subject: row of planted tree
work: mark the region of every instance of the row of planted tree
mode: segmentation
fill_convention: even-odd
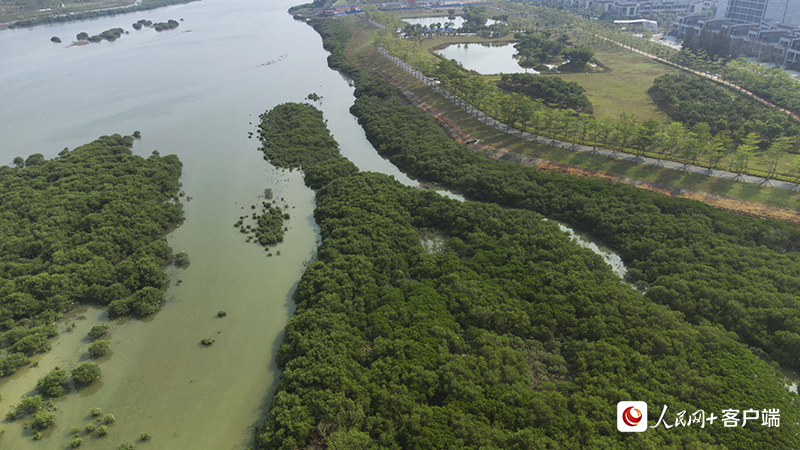
[[[785,71],[777,67],[766,67],[743,58],[733,58],[735,53],[721,54],[713,39],[708,39],[709,45],[702,45],[702,40],[685,39],[683,49],[679,50],[621,31],[607,24],[585,21],[580,30],[589,41],[599,45],[605,38],[690,69],[715,75],[721,79],[751,92],[760,97],[796,114],[800,113],[800,85]]]
[[[777,178],[796,179],[800,174],[800,156],[795,158],[789,173],[777,174],[778,163],[794,145],[796,136],[779,136],[769,140],[763,139],[759,131],[747,131],[744,126],[732,133],[724,129],[713,135],[711,126],[704,122],[688,126],[681,122],[661,123],[653,119],[641,120],[636,115],[624,113],[618,118],[607,115],[598,119],[590,114],[582,113],[570,108],[555,108],[553,104],[518,93],[505,94],[493,83],[484,81],[478,76],[471,80],[443,80],[446,89],[458,96],[464,98],[480,110],[515,128],[560,140],[649,156],[659,159],[673,160],[714,168],[723,168],[737,172]],[[760,166],[750,166],[755,154],[761,152]],[[749,128],[755,128],[760,124],[754,123]]]
[[[504,75],[498,83],[468,71],[453,61],[432,59],[413,39],[384,39],[378,41],[394,54],[429,76],[438,78],[443,88],[463,101],[512,127],[550,138],[708,167],[729,169],[736,172],[795,181],[800,175],[800,156],[788,162],[787,153],[793,149],[800,130],[797,123],[787,115],[746,98],[734,96],[711,81],[692,76],[681,77],[676,81],[668,77],[657,79],[660,90],[649,92],[654,101],[677,122],[662,124],[652,119],[643,120],[632,114],[624,114],[619,117],[606,116],[598,118],[592,115],[591,106],[580,85],[557,78],[515,74]],[[564,102],[564,97],[533,94],[517,87],[539,83],[536,78],[547,80],[552,89],[572,92],[570,102]],[[575,40],[583,44],[573,48],[604,47],[609,51],[621,48],[590,32],[573,31]],[[674,95],[690,88],[705,95],[687,99],[678,99]],[[681,59],[694,58],[690,52],[676,52]],[[670,88],[668,95],[662,95],[660,103],[656,96]],[[733,62],[734,67],[747,67],[747,63]],[[713,115],[708,108],[712,102],[716,110]]]

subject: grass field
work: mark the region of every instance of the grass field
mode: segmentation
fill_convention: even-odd
[[[609,114],[617,118],[624,112],[638,116],[641,120],[655,119],[663,123],[669,122],[668,118],[663,112],[659,111],[646,92],[652,85],[654,79],[667,74],[676,74],[680,71],[642,56],[621,49],[617,50],[598,49],[595,53],[598,60],[612,70],[608,72],[584,74],[569,74],[557,75],[565,80],[577,82],[586,89],[586,93],[594,107],[594,115],[599,118]]]
[[[648,58],[609,45],[608,48],[596,48],[596,58],[611,70],[599,73],[548,75],[546,76],[558,76],[568,81],[577,82],[586,89],[588,96],[594,107],[594,115],[599,118],[609,114],[617,118],[624,112],[638,116],[642,120],[653,118],[663,123],[669,122],[668,117],[655,106],[646,92],[652,85],[654,79],[665,74],[678,74],[679,70],[656,62]],[[510,36],[502,39],[483,38],[473,35],[422,38],[419,51],[415,57],[432,64],[438,58],[432,53],[434,49],[451,44],[476,43],[492,43],[513,42]],[[486,76],[487,79],[496,80],[499,76]]]
[[[591,169],[640,180],[660,183],[664,185],[757,202],[782,208],[794,210],[800,209],[800,193],[710,177],[685,172],[629,162],[576,152],[528,141],[499,131],[480,122],[392,63],[378,54],[371,42],[375,35],[375,28],[368,25],[366,21],[348,18],[354,36],[347,51],[358,56],[354,59],[367,71],[375,70],[392,78],[400,87],[408,90],[441,113],[457,126],[485,144],[494,148]],[[639,70],[647,71],[649,65],[655,63],[641,64]],[[617,56],[617,61],[623,62],[627,60],[624,54]]]

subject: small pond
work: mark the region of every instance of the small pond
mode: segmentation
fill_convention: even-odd
[[[440,16],[438,17],[407,18],[402,19],[405,23],[422,25],[424,27],[428,27],[435,23],[440,23],[443,25],[447,22],[454,22],[454,28],[460,28],[465,21],[462,17],[458,16],[457,15],[454,19],[450,19],[446,16]]]
[[[435,23],[441,23],[442,25],[447,22],[454,22],[454,28],[459,28],[465,23],[465,19],[457,15],[454,19],[450,19],[446,16],[438,16],[436,17],[408,18],[401,19],[405,22],[411,24],[418,24],[426,27],[431,25]],[[497,22],[488,18],[486,25],[488,26]]]
[[[535,74],[540,73],[533,69],[520,67],[518,61],[512,57],[517,52],[512,43],[498,45],[474,44],[458,44],[452,45],[440,50],[436,50],[436,53],[447,59],[453,59],[457,61],[467,69],[475,71],[482,75],[490,75],[504,73],[531,73]]]

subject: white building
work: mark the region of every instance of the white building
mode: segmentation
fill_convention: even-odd
[[[735,24],[759,24],[763,21],[774,22],[792,27],[800,27],[800,0],[720,0],[717,9],[715,18],[729,20]]]
[[[635,20],[615,20],[614,23],[619,24],[628,25],[632,27],[640,27],[644,29],[655,33],[657,30],[657,22],[652,20],[642,19],[637,19]]]
[[[603,10],[613,15],[620,17],[625,17],[646,16],[659,13],[698,13],[711,10],[714,8],[718,0],[548,0],[552,3],[569,5],[572,9],[589,8],[598,4],[603,6]],[[791,1],[800,1],[800,0],[788,0]]]

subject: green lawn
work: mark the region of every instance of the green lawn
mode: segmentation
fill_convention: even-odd
[[[646,92],[652,85],[655,78],[667,74],[676,74],[680,71],[642,56],[621,49],[617,50],[608,50],[596,49],[596,58],[612,70],[608,72],[584,74],[569,74],[557,75],[566,80],[577,82],[586,89],[586,93],[594,107],[594,115],[599,118],[609,114],[617,118],[624,112],[634,114],[643,120],[652,118],[664,123],[669,121],[668,117],[657,109]]]

